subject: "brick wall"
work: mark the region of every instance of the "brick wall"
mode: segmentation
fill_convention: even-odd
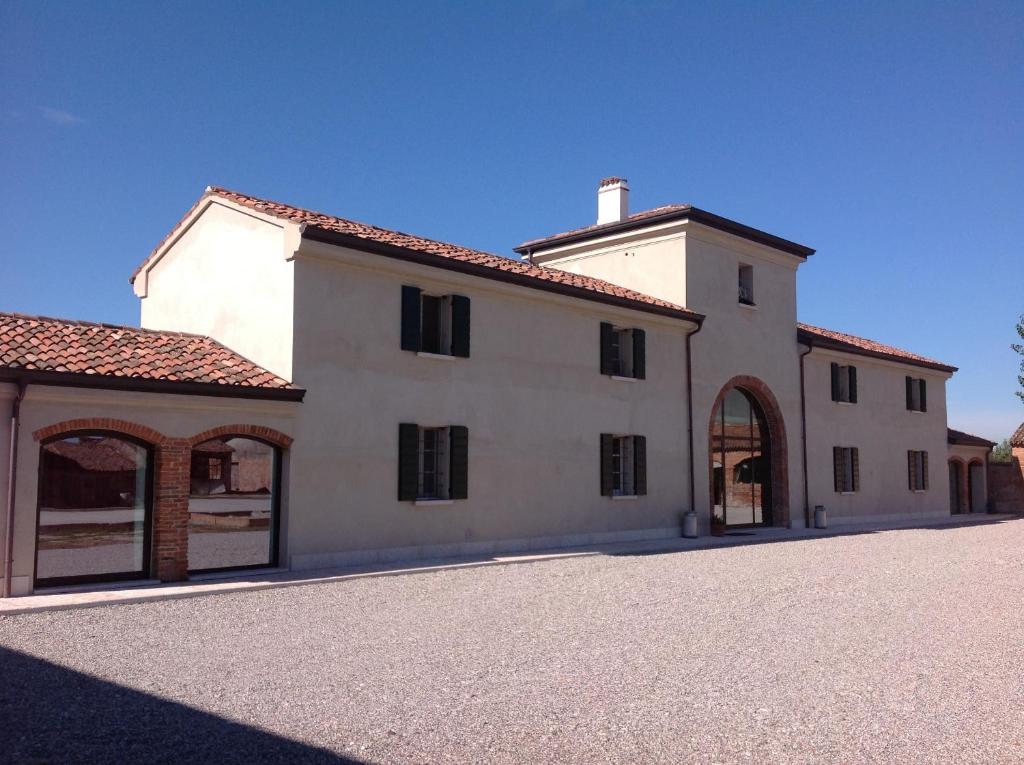
[[[1011,512],[1024,513],[1024,448],[1014,448],[1013,453],[1013,460],[1009,463],[990,463],[988,471],[988,485],[991,510],[995,512]]]

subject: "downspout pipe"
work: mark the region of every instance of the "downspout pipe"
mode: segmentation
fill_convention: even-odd
[[[20,379],[17,383],[18,389],[12,404],[10,427],[10,435],[8,477],[8,488],[5,514],[4,563],[2,597],[6,598],[11,596],[12,584],[14,538],[13,529],[15,510],[18,440],[20,425],[20,413],[21,403],[24,398],[28,383]]]
[[[802,456],[804,504],[805,528],[811,528],[811,520],[809,495],[808,459],[807,436],[806,401],[805,388],[805,359],[813,349],[812,341],[806,341],[807,350],[800,354],[800,390],[801,412]]]
[[[692,337],[701,331],[703,327],[703,320],[701,320],[694,331],[687,334],[686,339],[686,359],[687,393],[688,433],[688,442],[690,487],[689,485],[690,510],[695,511],[695,470],[694,447],[693,400],[692,382],[693,378],[692,369],[692,354],[691,343]]]

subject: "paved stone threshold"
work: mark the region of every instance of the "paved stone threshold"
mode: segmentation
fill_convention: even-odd
[[[521,554],[498,555],[479,558],[452,558],[416,561],[416,565],[386,564],[295,572],[279,569],[200,575],[187,582],[164,584],[151,580],[98,587],[69,588],[28,596],[0,599],[0,616],[177,599],[343,581],[360,578],[403,575],[488,566],[517,564],[596,555],[627,555],[668,553],[766,543],[796,541],[853,534],[874,533],[897,530],[937,528],[1019,520],[1022,516],[1007,514],[954,515],[944,520],[880,525],[869,522],[844,525],[826,529],[755,528],[738,530],[722,536],[704,536],[696,538],[673,538],[550,549]]]

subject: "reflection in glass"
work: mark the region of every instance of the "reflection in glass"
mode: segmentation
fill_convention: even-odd
[[[41,449],[36,576],[43,584],[77,580],[144,576],[148,569],[148,508],[149,452],[146,447],[108,434],[70,436],[44,444]]]
[[[189,512],[189,570],[201,570],[272,565],[276,563],[276,508],[275,485],[277,449],[260,441],[238,437],[226,437],[207,441],[193,448],[191,458]]]
[[[769,505],[770,471],[767,429],[759,405],[742,389],[732,389],[727,393],[714,418],[711,443],[713,512],[732,526],[771,523]]]

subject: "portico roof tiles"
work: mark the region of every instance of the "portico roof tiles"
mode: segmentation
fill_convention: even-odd
[[[0,369],[132,378],[258,388],[288,389],[292,387],[288,382],[207,336],[0,312]]]

